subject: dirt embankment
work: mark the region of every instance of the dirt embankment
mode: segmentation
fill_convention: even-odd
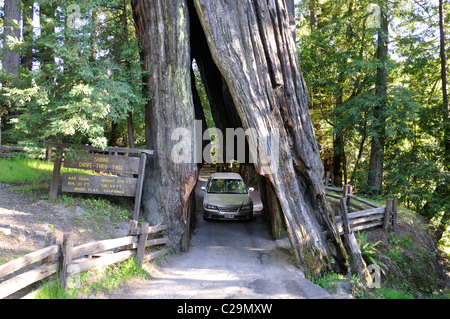
[[[77,245],[96,240],[125,236],[129,225],[125,222],[113,222],[107,217],[95,216],[96,212],[86,210],[77,205],[75,200],[70,204],[64,204],[61,202],[53,203],[32,195],[15,192],[12,185],[0,183],[0,261],[4,262],[44,247],[46,232],[55,232],[58,242],[62,241],[63,233],[72,233],[74,237],[74,244]]]

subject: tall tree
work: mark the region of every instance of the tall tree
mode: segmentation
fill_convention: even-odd
[[[380,9],[378,35],[377,58],[378,61],[375,88],[376,104],[373,111],[374,123],[372,131],[372,135],[370,159],[369,167],[368,184],[371,188],[371,192],[375,194],[380,194],[382,190],[383,174],[385,139],[385,115],[387,104],[388,64],[388,46],[389,34],[388,1],[382,0],[378,2]]]
[[[133,0],[133,9],[144,55],[145,66],[150,75],[149,88],[155,97],[147,107],[148,117],[148,146],[156,149],[156,157],[151,161],[148,172],[144,205],[153,222],[165,222],[173,226],[181,226],[188,221],[191,210],[190,201],[196,181],[197,169],[188,161],[182,165],[174,163],[170,155],[177,143],[170,140],[172,130],[181,126],[191,133],[195,113],[192,98],[192,90],[189,79],[191,45],[200,45],[189,42],[189,32],[204,33],[208,50],[217,69],[229,91],[229,96],[215,97],[221,99],[231,97],[233,103],[229,104],[238,116],[244,130],[251,128],[256,132],[248,138],[256,172],[269,180],[279,202],[297,263],[315,275],[331,267],[332,255],[342,268],[348,267],[348,255],[333,222],[334,215],[326,199],[322,179],[323,168],[319,155],[319,146],[316,140],[308,108],[308,98],[296,55],[295,44],[289,26],[289,16],[285,1],[281,0],[267,2],[262,0],[240,1],[216,1],[194,0],[192,14],[198,17],[201,27],[197,29],[190,25],[188,1],[161,0],[153,1]],[[368,274],[358,248],[351,252],[352,267],[367,278]],[[186,227],[172,227],[172,238],[186,238]],[[260,154],[273,155],[271,169],[267,170],[267,162],[261,160]],[[278,132],[270,145],[261,145],[273,132]],[[213,77],[206,77],[206,86],[212,85]],[[275,139],[278,139],[279,154],[275,153]],[[211,103],[212,114],[220,111]],[[181,155],[192,150],[187,146]]]
[[[444,130],[444,164],[447,171],[450,171],[450,108],[448,94],[447,70],[446,47],[444,24],[445,19],[444,16],[444,5],[443,0],[439,0],[439,23],[440,45],[441,76],[442,86],[442,93]]]
[[[2,64],[4,69],[18,79],[19,76],[20,60],[20,54],[17,47],[15,49],[12,45],[18,42],[20,35],[21,9],[21,0],[9,0],[5,1],[4,10],[4,41],[3,60]]]

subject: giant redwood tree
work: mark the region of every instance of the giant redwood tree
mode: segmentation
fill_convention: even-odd
[[[196,151],[194,141],[178,149],[182,133],[195,137],[194,122],[205,117],[195,98],[196,94],[191,78],[192,59],[196,60],[210,101],[212,116],[220,129],[241,127],[245,130],[253,129],[254,134],[248,135],[247,141],[254,160],[254,168],[266,185],[271,188],[276,198],[274,202],[284,220],[297,264],[301,267],[317,274],[332,266],[333,259],[342,270],[348,267],[349,256],[355,271],[368,275],[365,265],[351,237],[348,245],[342,241],[334,225],[334,215],[326,198],[322,179],[323,169],[309,112],[307,92],[298,62],[292,30],[288,6],[284,0],[248,0],[238,1],[216,0],[132,0],[133,13],[142,48],[142,57],[147,76],[148,90],[152,97],[147,107],[146,129],[147,146],[155,151],[155,156],[149,160],[142,206],[150,223],[165,223],[169,225],[172,241],[180,248],[187,248],[189,225],[194,209],[193,195],[199,168],[194,160]],[[261,158],[261,153],[277,155],[278,165],[267,170],[268,163]],[[271,149],[275,142],[272,132],[276,132],[277,152]],[[174,161],[174,155],[187,159],[192,160]],[[269,141],[265,146],[259,141]]]

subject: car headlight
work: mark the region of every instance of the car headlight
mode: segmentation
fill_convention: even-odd
[[[218,207],[216,205],[204,204],[204,208],[208,209],[217,210],[218,210]]]
[[[249,205],[242,206],[241,209],[242,210],[249,210],[253,208],[253,204],[249,204]]]

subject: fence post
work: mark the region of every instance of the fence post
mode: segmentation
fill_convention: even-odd
[[[62,157],[63,151],[60,147],[57,150],[55,159],[54,164],[53,172],[51,184],[49,197],[49,201],[54,202],[57,198],[57,196],[59,184],[59,180],[62,161]]]
[[[325,182],[325,186],[329,186],[330,176],[330,171],[327,171],[326,173]]]
[[[383,230],[385,231],[389,229],[390,227],[390,222],[392,210],[392,202],[393,202],[392,198],[388,198],[387,201],[385,209],[385,211],[383,223]]]
[[[394,231],[396,229],[397,217],[397,211],[398,199],[396,198],[393,199],[392,208],[392,227]]]
[[[47,232],[46,234],[45,241],[45,247],[48,247],[56,244],[56,237],[55,233],[51,232]],[[42,262],[42,264],[44,264],[56,261],[57,257],[58,254],[56,254],[43,259]]]
[[[142,267],[143,262],[145,253],[145,248],[147,240],[149,228],[149,223],[143,223],[140,230],[138,243],[136,257],[136,262],[139,267]]]
[[[65,288],[66,288],[68,284],[68,280],[69,276],[67,272],[69,266],[72,260],[73,252],[73,238],[72,234],[65,234],[63,238],[63,240],[61,249],[60,270],[59,268],[60,274],[59,274],[61,285]]]
[[[348,208],[350,205],[350,200],[351,200],[349,196],[347,196],[352,194],[352,186],[350,185],[344,185],[343,190],[343,197],[346,198],[346,204]]]
[[[344,197],[340,199],[341,215],[342,213],[343,228],[344,234],[350,234],[350,229],[347,212],[346,198]]]

